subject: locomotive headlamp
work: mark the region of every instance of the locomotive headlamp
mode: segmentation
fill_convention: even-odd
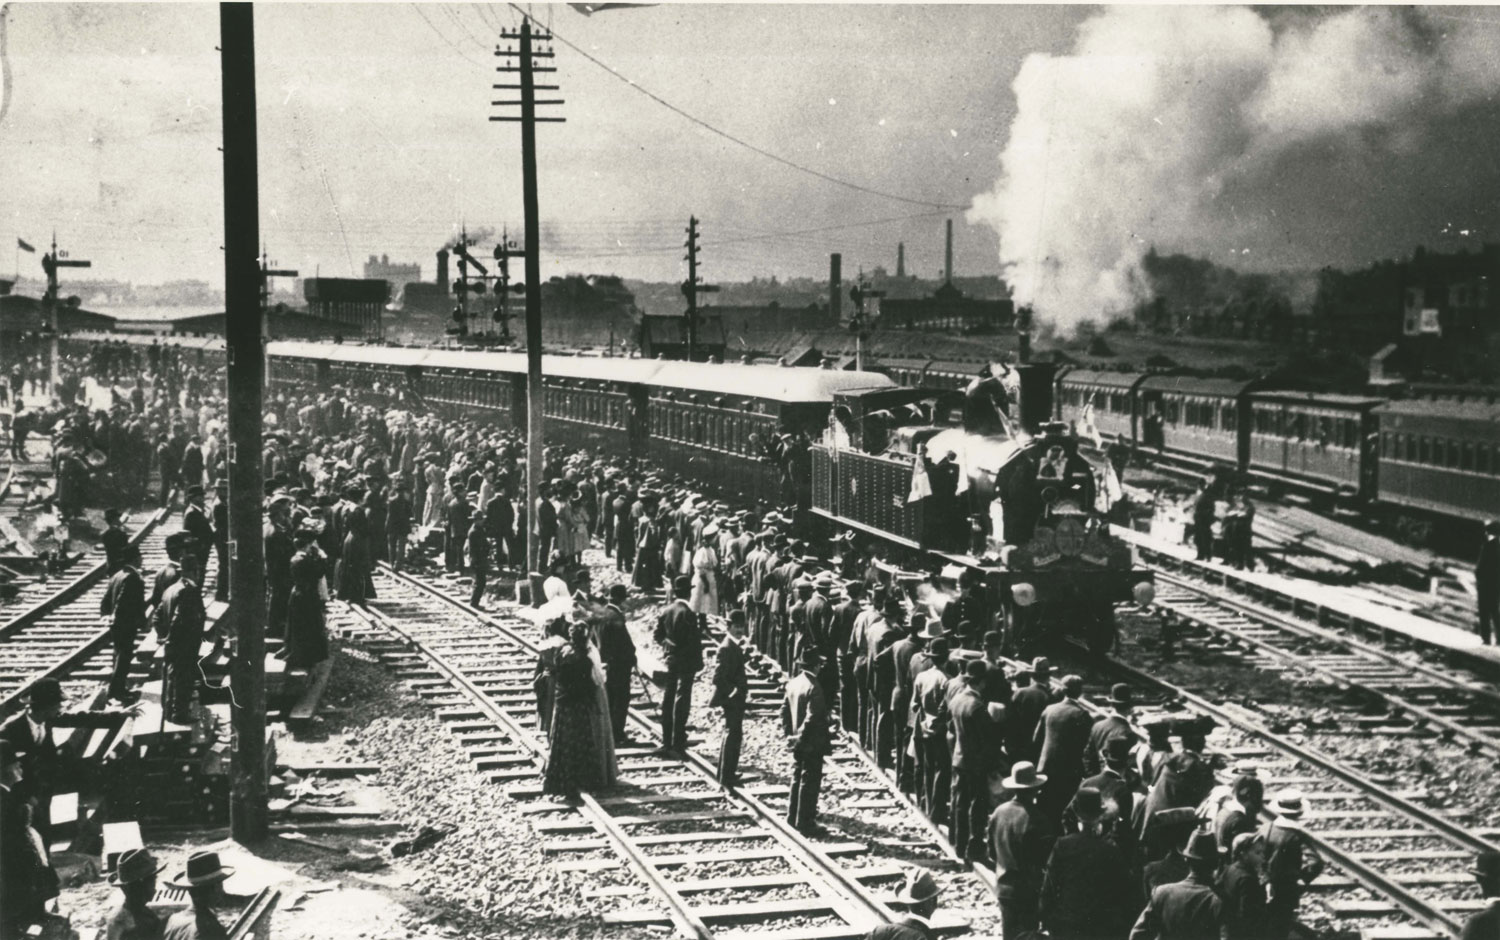
[[[1017,606],[1028,607],[1035,603],[1037,598],[1035,587],[1028,583],[1018,583],[1011,586],[1012,597]]]
[[[1141,582],[1133,586],[1132,595],[1135,602],[1142,607],[1150,605],[1154,600],[1155,594],[1154,585],[1150,582]]]

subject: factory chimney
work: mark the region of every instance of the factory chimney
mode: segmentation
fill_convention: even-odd
[[[830,314],[835,324],[841,323],[841,301],[842,297],[841,284],[841,253],[831,253],[830,258],[830,271],[829,275],[830,287]]]
[[[946,282],[951,285],[953,276],[953,222],[949,218],[946,223],[945,279]]]
[[[448,264],[449,252],[444,248],[437,251],[437,286],[440,294],[446,296],[449,290],[448,278],[449,274]]]
[[[904,251],[904,243],[898,243],[898,256],[896,270],[896,277],[903,280],[906,276],[905,272]]]

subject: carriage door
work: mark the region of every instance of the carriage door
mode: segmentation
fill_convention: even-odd
[[[649,432],[649,391],[644,385],[632,384],[626,386],[626,411],[624,416],[629,454],[633,459],[645,455]]]
[[[510,406],[509,418],[511,427],[515,429],[525,429],[528,419],[527,378],[526,374],[514,374],[509,377],[509,386],[508,391]]]

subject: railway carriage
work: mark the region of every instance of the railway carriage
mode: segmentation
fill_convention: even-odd
[[[1063,421],[1080,423],[1085,407],[1092,402],[1095,426],[1104,437],[1130,443],[1137,439],[1138,432],[1134,390],[1147,376],[1141,373],[1113,372],[1082,369],[1070,369],[1060,375],[1057,384],[1058,415]]]
[[[1140,382],[1135,391],[1138,420],[1137,440],[1144,446],[1201,465],[1224,464],[1235,467],[1245,467],[1247,455],[1240,420],[1246,395],[1255,384],[1247,380],[1182,376],[1152,375]]]
[[[1389,402],[1374,409],[1379,438],[1376,494],[1381,503],[1423,513],[1477,520],[1500,515],[1500,406],[1479,402],[1455,402],[1417,400]]]
[[[1293,482],[1342,495],[1370,498],[1372,493],[1376,465],[1371,451],[1375,425],[1374,411],[1384,399],[1358,396],[1287,391],[1260,391],[1249,395],[1249,415],[1242,432],[1249,436],[1247,469],[1252,473]]]

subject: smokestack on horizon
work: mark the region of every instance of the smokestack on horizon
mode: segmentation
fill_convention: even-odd
[[[952,219],[948,219],[946,223],[945,278],[945,282],[951,285],[953,276],[953,223]]]
[[[835,323],[841,322],[841,253],[831,253],[830,258],[830,310]]]
[[[449,252],[445,247],[437,252],[437,284],[440,294],[447,295],[449,288],[449,270],[448,266]]]
[[[898,256],[896,270],[896,277],[903,280],[906,276],[905,270],[904,243],[898,243]]]

